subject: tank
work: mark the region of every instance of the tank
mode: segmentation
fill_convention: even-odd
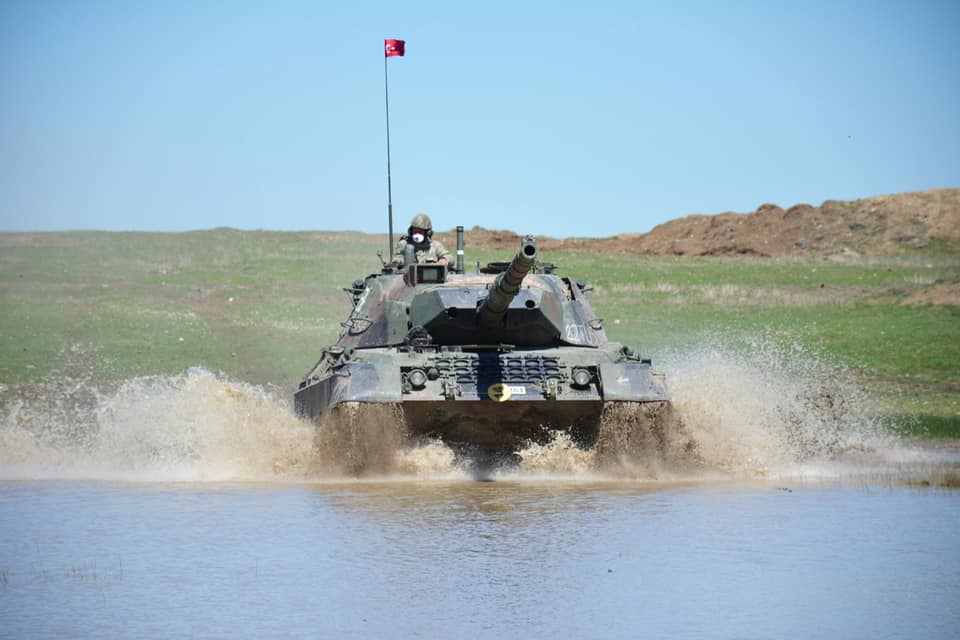
[[[349,408],[351,415],[384,405],[373,421],[394,420],[402,423],[404,437],[438,439],[455,449],[507,453],[534,442],[545,443],[565,431],[577,446],[587,449],[597,445],[605,416],[618,414],[616,407],[630,407],[634,428],[655,433],[655,422],[668,402],[663,376],[651,370],[651,361],[625,345],[609,340],[587,297],[586,283],[556,274],[555,266],[540,261],[535,238],[527,235],[510,263],[493,263],[475,273],[463,272],[462,231],[458,238],[458,265],[416,264],[409,253],[400,267],[387,267],[347,288],[354,305],[335,344],[327,346],[294,395],[297,414],[320,422]]]

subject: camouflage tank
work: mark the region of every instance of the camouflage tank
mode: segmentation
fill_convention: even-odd
[[[643,405],[640,414],[652,419],[668,401],[662,376],[651,370],[651,363],[629,347],[609,340],[586,295],[587,285],[555,274],[553,266],[539,262],[535,238],[526,236],[511,263],[493,263],[475,273],[463,273],[462,227],[458,228],[458,265],[416,264],[410,250],[402,267],[387,267],[348,288],[355,304],[336,343],[327,347],[294,395],[298,414],[318,421],[348,406],[367,408],[380,404],[398,409],[391,415],[404,422],[408,436],[437,438],[454,447],[466,446],[491,451],[508,451],[532,442],[545,442],[566,430],[577,445],[588,449],[597,443],[602,417],[613,405]]]

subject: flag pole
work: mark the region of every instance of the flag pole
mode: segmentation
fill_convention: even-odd
[[[392,196],[391,173],[390,146],[389,111],[389,100],[388,85],[387,64],[388,56],[385,48],[384,59],[385,95],[386,117],[387,164],[388,200],[388,243],[388,255],[392,258],[394,249],[393,234]]]

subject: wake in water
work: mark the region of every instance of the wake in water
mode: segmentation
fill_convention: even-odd
[[[288,399],[280,399],[258,386],[233,381],[198,368],[181,375],[134,378],[109,395],[84,382],[59,382],[16,394],[8,391],[0,397],[0,478],[83,478],[146,481],[311,481],[321,479],[389,476],[431,478],[629,478],[666,481],[724,478],[884,477],[931,474],[931,470],[956,469],[955,462],[898,441],[874,414],[850,375],[796,349],[781,349],[759,343],[747,353],[715,345],[673,355],[666,366],[672,404],[619,404],[604,410],[598,444],[586,451],[562,431],[549,443],[524,446],[504,465],[480,465],[436,440],[409,444],[398,407],[345,405],[335,419],[316,426],[295,417]]]

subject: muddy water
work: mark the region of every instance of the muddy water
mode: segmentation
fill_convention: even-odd
[[[672,386],[678,422],[663,440],[684,443],[652,455],[603,455],[581,450],[561,434],[551,443],[524,447],[511,464],[478,471],[438,441],[404,445],[389,437],[360,477],[341,463],[357,452],[291,415],[286,398],[197,369],[180,376],[135,379],[107,394],[79,381],[0,399],[0,637],[511,637],[952,638],[960,627],[960,492],[936,487],[956,483],[959,453],[898,441],[865,407],[857,387],[829,368],[789,369],[797,359],[752,355],[752,361],[706,352],[673,362]]]

